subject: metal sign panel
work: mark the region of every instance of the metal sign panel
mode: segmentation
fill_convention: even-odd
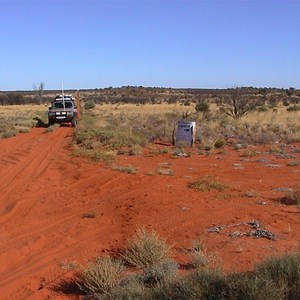
[[[196,122],[192,121],[190,121],[182,120],[178,122],[176,132],[175,145],[177,145],[179,143],[185,143],[191,146],[193,146],[195,139]]]

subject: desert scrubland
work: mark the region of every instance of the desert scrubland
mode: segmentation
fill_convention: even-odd
[[[201,94],[184,90],[133,88],[79,91],[83,111],[81,119],[75,129],[68,126],[47,126],[47,99],[42,104],[4,105],[0,107],[0,229],[0,299],[84,299],[87,295],[94,299],[263,299],[298,299],[300,292],[299,218],[300,190],[300,114],[297,91],[247,90],[246,95],[227,91],[205,91]],[[196,121],[196,138],[193,148],[181,143],[173,145],[175,126],[180,119]],[[234,99],[246,99],[249,104],[261,99],[253,108],[241,115],[234,109]]]

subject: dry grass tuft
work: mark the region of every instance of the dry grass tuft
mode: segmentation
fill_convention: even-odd
[[[113,289],[117,287],[121,279],[122,274],[125,268],[120,261],[114,260],[110,258],[100,258],[94,263],[92,263],[86,267],[82,267],[82,271],[77,279],[77,283],[80,289],[95,299],[99,299],[103,296],[108,295],[112,293]]]
[[[285,196],[281,202],[285,203],[286,204],[292,205],[296,205],[300,206],[300,184],[299,184],[292,190],[288,190],[285,195]]]
[[[215,190],[219,191],[223,191],[228,188],[228,185],[225,184],[221,182],[216,178],[214,176],[208,175],[188,184],[188,187],[197,190],[195,191],[199,191],[203,192]]]
[[[137,172],[137,168],[130,166],[113,166],[112,169],[115,170],[119,171],[123,173],[132,174],[136,174]]]
[[[128,242],[128,247],[126,251],[122,254],[122,258],[130,265],[139,268],[145,268],[150,267],[167,258],[168,257],[171,246],[168,245],[165,240],[160,238],[158,234],[154,231],[148,232],[144,229],[138,229],[135,236]]]

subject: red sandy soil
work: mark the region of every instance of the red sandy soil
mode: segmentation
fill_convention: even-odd
[[[279,158],[265,152],[280,145],[270,145],[266,147],[249,148],[248,150],[260,150],[261,154],[251,157],[241,157],[241,152],[228,147],[221,151],[215,150],[209,155],[198,155],[196,149],[191,157],[172,158],[172,147],[168,146],[170,153],[166,154],[127,156],[121,155],[117,157],[116,165],[138,167],[137,174],[122,173],[103,164],[94,164],[82,158],[71,157],[72,128],[62,127],[53,132],[45,133],[45,129],[37,128],[26,134],[0,141],[0,294],[2,299],[81,299],[66,282],[74,276],[74,271],[64,268],[70,263],[85,264],[96,257],[113,253],[126,246],[126,240],[131,237],[139,227],[155,230],[170,243],[174,245],[172,252],[174,259],[185,266],[188,262],[187,252],[195,239],[200,239],[207,247],[207,251],[220,257],[225,271],[238,271],[249,270],[257,263],[267,257],[297,250],[300,239],[299,209],[295,206],[280,203],[285,193],[275,190],[279,188],[293,188],[300,180],[300,166],[286,166],[290,160],[300,160],[300,154],[292,151],[300,145],[287,145],[285,152],[291,154],[296,158]],[[218,233],[207,231],[212,227],[220,225],[230,226],[257,219],[263,227],[276,235],[276,240],[248,237],[230,237],[230,232],[252,230],[245,225],[226,227]],[[224,191],[198,192],[186,186],[203,175],[213,175],[230,187]],[[157,174],[157,167],[169,168],[175,173],[171,176]],[[96,212],[98,217],[92,218],[83,217],[88,212]],[[163,145],[153,145],[158,148]]]

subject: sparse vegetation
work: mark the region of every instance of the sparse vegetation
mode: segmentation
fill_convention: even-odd
[[[157,174],[161,175],[165,175],[172,176],[174,175],[174,171],[171,169],[167,167],[158,167],[157,170]]]
[[[193,268],[184,275],[178,275],[179,264],[166,258],[170,247],[153,232],[149,235],[145,230],[139,230],[137,234],[129,244],[126,254],[122,256],[126,263],[137,268],[128,272],[121,261],[108,258],[100,258],[83,269],[77,278],[77,285],[92,299],[208,299],[244,299],[262,299],[271,300],[298,299],[300,294],[300,253],[285,254],[281,257],[270,258],[256,267],[252,272],[224,274],[218,266],[209,266],[211,260],[206,252],[205,246],[197,240],[193,245],[191,255]],[[159,251],[162,255],[157,255]],[[144,270],[139,271],[140,267]]]
[[[48,119],[45,111],[44,113],[45,107],[34,105],[36,106],[30,105],[23,105],[21,110],[20,106],[12,105],[10,106],[4,106],[0,108],[0,138],[9,138],[14,136],[20,133],[27,133],[31,128],[39,125],[39,121]]]
[[[115,170],[122,172],[122,173],[135,174],[137,173],[137,169],[131,166],[113,166],[112,169]]]
[[[237,145],[236,149],[248,148],[239,152],[246,159],[263,154],[255,149],[255,144],[266,144],[272,142],[276,145],[267,154],[274,158],[295,159],[282,162],[290,167],[299,166],[298,154],[300,150],[288,144],[300,140],[299,109],[291,109],[290,113],[275,99],[266,99],[270,103],[264,109],[252,110],[239,117],[229,118],[219,105],[220,95],[208,97],[209,110],[196,108],[196,92],[189,91],[154,91],[163,95],[155,95],[150,99],[147,89],[125,87],[119,90],[113,96],[114,88],[96,93],[94,109],[86,112],[75,131],[74,155],[82,155],[97,161],[113,162],[116,154],[137,155],[144,153],[144,148],[149,146],[148,156],[166,154],[166,158],[172,156],[178,158],[191,156],[194,152],[187,153],[185,148],[172,148],[169,144],[164,148],[155,148],[165,144],[156,141],[170,142],[172,129],[180,117],[193,118],[197,121],[196,146],[212,154],[216,153],[215,148],[221,148],[225,145]],[[292,254],[288,257],[284,256],[257,268],[252,272],[237,274],[224,274],[219,270],[210,268],[210,257],[202,243],[195,243],[190,252],[191,265],[184,276],[179,277],[177,263],[169,259],[170,246],[153,231],[149,232],[141,229],[129,242],[121,257],[130,268],[126,269],[122,262],[111,259],[100,259],[82,269],[82,274],[78,279],[80,288],[92,298],[99,299],[236,299],[298,299],[300,294],[299,281],[299,254]],[[28,131],[39,123],[42,128],[45,108],[40,105],[41,111],[28,111],[27,117],[14,111],[9,115],[0,111],[0,137],[7,138]],[[229,187],[214,176],[205,176],[189,184],[188,187],[200,191],[223,191]],[[173,175],[175,171],[167,164],[162,164],[145,174],[150,175]],[[300,205],[300,186],[286,193],[287,204]],[[258,197],[260,193],[253,190],[245,190],[238,194],[223,195],[223,199],[245,196],[250,197]],[[131,166],[114,166],[117,171],[134,174],[138,170]],[[83,218],[95,218],[99,214],[94,211],[89,211],[79,216]],[[60,264],[61,269],[73,270],[73,263],[66,261]],[[180,111],[177,94],[180,92],[188,96],[181,101],[182,106]],[[56,128],[51,126],[44,131],[49,132]],[[194,178],[192,172],[187,174],[186,178]],[[194,110],[201,111],[197,114],[189,112]],[[13,109],[11,105],[1,109]],[[182,108],[189,109],[186,113],[182,112]],[[157,178],[147,178],[149,182]],[[80,220],[88,223],[93,220]],[[289,168],[292,173],[297,169]],[[255,200],[247,199],[254,204]],[[15,97],[21,101],[23,97]],[[124,95],[118,95],[121,90]],[[103,97],[107,91],[108,97]],[[156,106],[151,103],[161,103]],[[270,108],[276,106],[276,111]],[[137,91],[138,95],[132,96]]]
[[[219,191],[223,191],[228,188],[228,185],[227,185],[220,181],[215,177],[210,175],[206,175],[208,176],[204,176],[195,181],[188,184],[188,187],[193,189],[197,191],[201,191],[202,192],[215,190]]]
[[[246,150],[242,152],[240,156],[243,157],[247,158],[251,158],[261,154],[259,151],[255,150]]]
[[[82,217],[85,218],[96,218],[98,216],[98,212],[96,211],[89,211],[91,212],[84,213]]]
[[[286,164],[289,166],[299,166],[300,165],[300,161],[296,160],[292,161],[291,161]]]
[[[232,94],[230,95],[225,95],[221,101],[222,108],[223,110],[227,115],[236,119],[239,119],[246,115],[260,106],[264,104],[265,100],[265,98],[260,95],[252,95],[247,94],[240,88],[235,88]]]
[[[63,261],[59,264],[59,265],[61,269],[66,270],[73,270],[77,268],[78,266],[78,264],[74,261],[69,261],[65,260]]]

